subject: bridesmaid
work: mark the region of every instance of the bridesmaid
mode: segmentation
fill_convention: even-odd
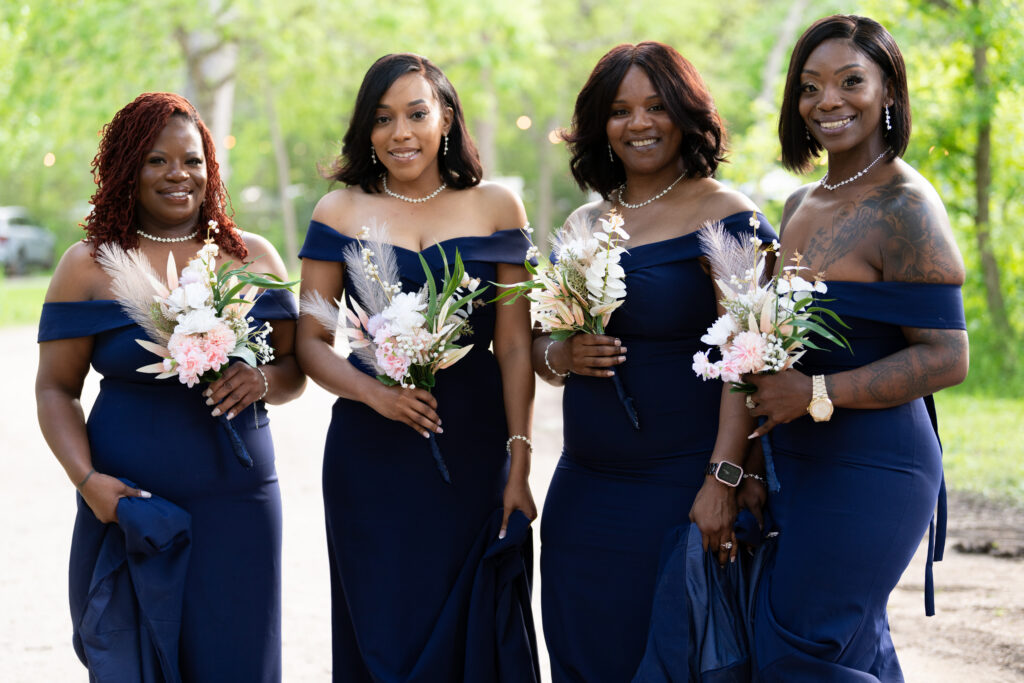
[[[968,365],[968,345],[960,291],[965,271],[941,200],[927,180],[900,158],[908,144],[911,122],[905,65],[894,39],[879,23],[865,17],[836,15],[819,20],[799,38],[791,58],[778,126],[784,165],[806,173],[821,150],[829,153],[826,176],[796,191],[786,202],[781,225],[783,253],[803,255],[803,266],[827,274],[829,306],[853,329],[843,331],[854,351],[807,352],[798,368],[775,375],[749,377],[758,387],[753,414],[768,419],[754,434],[769,434],[780,489],[768,501],[780,530],[775,553],[758,586],[753,627],[755,664],[763,681],[903,681],[885,615],[887,600],[927,530],[938,499],[940,526],[945,516],[941,458],[931,394],[965,379]],[[931,541],[926,590],[926,611],[931,612]],[[941,540],[933,555],[941,558]]]
[[[109,244],[137,250],[162,274],[170,252],[182,266],[201,248],[208,220],[218,221],[219,262],[260,260],[254,269],[286,278],[285,267],[273,246],[263,238],[238,229],[225,213],[227,198],[208,130],[188,100],[172,93],[146,93],[120,110],[106,127],[92,168],[98,185],[85,226],[86,238],[66,250],[48,288],[39,330],[40,359],[36,387],[39,422],[47,442],[79,492],[69,580],[75,651],[98,680],[280,681],[281,677],[281,513],[279,489],[265,405],[285,403],[301,394],[305,383],[293,353],[296,308],[290,291],[265,291],[250,312],[255,319],[274,321],[270,341],[277,359],[259,368],[234,362],[215,383],[188,388],[174,379],[158,380],[135,369],[155,360],[134,341],[147,335],[113,300],[111,280],[95,259],[98,248]],[[139,514],[156,518],[159,527],[176,518],[179,532],[157,557],[128,561],[131,572],[111,595],[101,570],[118,544],[123,554]],[[223,414],[232,421],[255,465],[247,470],[237,461],[229,438],[214,417]],[[90,365],[104,378],[87,421],[79,395]],[[146,544],[156,543],[158,527]],[[118,593],[126,585],[132,596]]]
[[[332,348],[334,337],[309,315],[300,318],[297,345],[300,363],[317,383],[338,395],[326,441],[323,483],[332,587],[334,681],[533,681],[537,670],[528,588],[531,561],[529,521],[537,516],[528,481],[534,380],[530,360],[531,336],[527,303],[477,306],[470,315],[472,352],[439,374],[434,392],[385,386],[353,356],[341,357]],[[458,250],[470,275],[493,283],[525,280],[526,216],[519,198],[502,186],[481,181],[482,170],[455,91],[447,77],[429,60],[413,54],[393,54],[380,58],[364,76],[340,156],[330,177],[347,185],[324,196],[315,209],[303,249],[303,290],[332,299],[353,291],[341,254],[365,226],[386,225],[397,255],[404,291],[417,291],[425,280],[419,257],[424,256],[437,277],[443,266],[438,244],[451,260]],[[426,440],[433,434],[446,460],[452,483],[442,481]],[[508,632],[498,639],[495,610],[500,603]],[[506,598],[484,595],[491,588]]]
[[[773,231],[749,199],[712,179],[725,154],[725,132],[709,93],[695,68],[674,49],[657,42],[616,46],[599,61],[577,99],[569,141],[572,172],[581,188],[598,192],[603,197],[576,210],[593,220],[614,208],[622,212],[630,238],[622,263],[628,292],[623,305],[613,315],[605,336],[577,334],[562,343],[540,335],[533,345],[534,368],[547,382],[563,386],[564,450],[546,498],[542,526],[542,596],[544,627],[554,681],[630,681],[644,651],[663,538],[670,529],[693,519],[702,531],[704,544],[724,562],[736,555],[731,528],[736,512],[735,485],[740,479],[706,473],[724,461],[741,468],[749,448],[745,436],[754,426],[740,397],[716,383],[702,383],[691,370],[692,355],[703,346],[699,340],[719,313],[716,290],[702,263],[697,230],[707,221],[722,221],[728,231],[748,237],[753,215],[761,238],[771,240]],[[635,402],[640,430],[627,418],[609,378],[617,372]]]

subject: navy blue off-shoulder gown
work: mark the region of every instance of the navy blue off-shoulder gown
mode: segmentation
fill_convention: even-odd
[[[475,308],[469,319],[473,332],[459,341],[474,348],[456,364],[437,373],[434,391],[444,432],[435,437],[450,472],[451,483],[443,482],[426,440],[404,424],[383,417],[363,403],[341,398],[335,402],[324,452],[323,485],[332,588],[333,680],[347,683],[378,682],[535,681],[538,677],[529,589],[532,567],[532,533],[522,512],[512,515],[508,536],[499,542],[503,490],[508,476],[507,427],[499,365],[489,349],[495,329],[495,303]],[[496,282],[498,263],[522,264],[529,243],[519,230],[501,230],[489,236],[466,236],[440,243],[451,264],[458,249],[470,276]],[[300,257],[342,263],[344,248],[355,241],[318,221],[311,222]],[[404,291],[417,291],[426,279],[418,253],[395,246]],[[422,252],[438,281],[443,266],[440,252],[434,246]],[[376,374],[352,355],[348,359],[364,373]],[[345,290],[351,292],[349,274],[346,270]]]
[[[693,353],[705,347],[699,339],[717,318],[715,288],[699,259],[702,253],[696,231],[676,238],[630,248],[621,258],[627,289],[626,302],[613,314],[606,333],[619,338],[627,349],[626,362],[616,368],[627,393],[634,399],[640,430],[630,422],[609,379],[572,375],[566,380],[563,398],[564,450],[547,494],[542,517],[541,589],[544,631],[555,682],[618,683],[631,680],[644,652],[662,544],[670,530],[686,522],[715,443],[722,386],[717,382],[702,382],[691,369]],[[724,228],[745,240],[753,235],[749,211],[723,218]],[[776,236],[764,217],[758,214],[760,239],[769,241]]]
[[[190,388],[173,379],[158,380],[135,369],[154,362],[155,357],[135,342],[147,335],[111,300],[47,303],[43,306],[38,341],[94,336],[92,366],[102,377],[99,393],[88,418],[87,429],[93,465],[98,472],[126,479],[187,511],[192,521],[191,549],[182,609],[179,649],[181,678],[190,681],[279,681],[281,677],[281,514],[280,495],[267,412],[261,402],[240,412],[232,421],[254,463],[251,469],[244,468],[236,457],[226,431],[210,413],[200,385]],[[72,619],[76,632],[85,609],[95,560],[106,528],[98,521],[79,494],[69,579]],[[293,294],[269,289],[255,303],[250,314],[261,322],[297,318]],[[143,680],[142,674],[124,670],[124,680]],[[76,650],[88,667],[84,650],[76,637]]]

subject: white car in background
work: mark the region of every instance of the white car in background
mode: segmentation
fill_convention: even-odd
[[[0,265],[10,274],[24,273],[31,267],[52,268],[54,261],[55,237],[49,231],[35,224],[23,207],[9,206],[0,208]]]

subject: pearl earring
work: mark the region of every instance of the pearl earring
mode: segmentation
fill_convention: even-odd
[[[886,131],[892,131],[889,109],[887,104],[885,107],[885,115]]]
[[[805,125],[805,137],[807,141],[811,141],[811,136],[808,128]]]
[[[607,148],[608,146],[608,150],[609,158],[611,163],[614,163],[615,159],[610,143],[608,143]]]
[[[446,134],[442,137],[444,137],[443,156],[447,157],[448,151],[448,135]]]
[[[376,165],[377,161],[377,156],[376,158],[375,150],[373,146],[371,146],[371,165]]]

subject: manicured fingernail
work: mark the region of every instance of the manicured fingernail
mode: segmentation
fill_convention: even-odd
[[[498,538],[500,540],[505,538],[506,536],[506,529],[504,528],[499,531]]]
[[[624,354],[627,352],[627,348],[626,347],[622,347],[618,350],[620,350],[620,353]]]
[[[616,339],[615,341],[615,345],[617,346],[621,346],[621,341],[620,339]]]
[[[734,555],[730,557],[730,563],[735,563],[736,559],[736,556]]]
[[[147,499],[152,497],[152,495],[149,491],[140,490],[139,495],[139,497]]]
[[[625,355],[621,355],[617,358],[620,362],[624,362],[626,359]]]
[[[227,420],[231,420],[235,416],[234,412],[229,412],[226,417]]]
[[[606,373],[607,378],[608,377],[610,377],[614,376],[615,372],[610,370]]]
[[[430,433],[426,431],[423,431],[422,434],[424,438],[428,438],[429,440],[430,434]]]
[[[206,405],[211,406],[215,404],[211,397],[206,400]]]
[[[210,397],[212,394],[212,390],[210,389],[208,389],[203,392],[203,396],[208,397]]]
[[[756,431],[752,433],[747,437],[748,440],[753,439],[759,436],[759,435]]]
[[[219,408],[215,408],[212,412],[211,414],[213,417],[217,417],[221,414],[221,410]]]
[[[436,433],[438,434],[442,434],[444,430],[439,426],[436,429]]]

